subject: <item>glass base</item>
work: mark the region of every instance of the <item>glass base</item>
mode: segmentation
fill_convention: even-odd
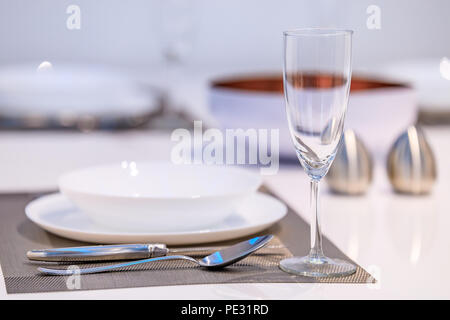
[[[339,259],[332,259],[323,256],[319,258],[311,258],[309,255],[304,257],[294,257],[285,259],[281,261],[279,266],[281,270],[290,273],[310,277],[338,277],[350,275],[356,272],[356,266],[349,262]]]

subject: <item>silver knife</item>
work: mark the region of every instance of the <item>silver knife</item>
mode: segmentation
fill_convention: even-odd
[[[220,249],[224,247],[196,247],[192,248],[168,249],[166,245],[161,243],[153,244],[133,244],[111,245],[86,246],[78,247],[57,248],[47,249],[37,249],[28,251],[26,254],[29,260],[55,262],[78,262],[101,261],[131,260],[132,259],[144,259],[165,256],[169,253],[181,252],[204,251],[212,251]],[[282,248],[285,246],[270,246],[267,248]]]
[[[121,245],[105,245],[93,246],[75,247],[32,250],[27,252],[28,259],[42,261],[65,262],[109,261],[135,259],[143,259],[163,256],[167,255],[168,250],[165,244],[125,244]]]

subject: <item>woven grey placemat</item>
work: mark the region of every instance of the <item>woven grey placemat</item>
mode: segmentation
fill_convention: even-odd
[[[135,287],[199,284],[240,283],[301,283],[312,282],[353,283],[367,283],[376,282],[368,273],[359,266],[356,273],[348,277],[319,279],[291,275],[283,272],[278,268],[278,264],[281,259],[294,255],[305,255],[309,249],[309,226],[303,219],[290,209],[286,217],[262,234],[272,233],[276,236],[270,244],[278,248],[265,248],[253,255],[225,269],[218,271],[210,271],[192,266],[190,262],[178,261],[163,261],[135,266],[130,270],[98,274],[82,275],[77,283],[69,277],[55,276],[47,276],[39,274],[36,267],[43,264],[28,261],[24,253],[29,249],[89,245],[89,244],[67,239],[48,233],[27,219],[24,213],[25,205],[39,195],[33,194],[1,194],[0,199],[0,259],[7,293],[19,293],[61,291],[80,289],[84,290]],[[329,256],[340,258],[349,259],[328,240],[324,238],[324,249]],[[105,265],[103,264],[84,264],[79,267]],[[213,244],[216,245],[228,245],[235,241]],[[205,254],[197,251],[192,254],[200,256]],[[59,265],[61,269],[70,265]]]

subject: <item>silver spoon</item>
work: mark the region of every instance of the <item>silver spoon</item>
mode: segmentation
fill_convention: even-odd
[[[131,266],[155,261],[170,260],[187,260],[206,268],[211,269],[219,269],[225,267],[245,258],[268,243],[273,237],[273,235],[266,235],[253,238],[236,244],[227,248],[215,252],[203,258],[198,260],[188,256],[178,255],[166,256],[154,258],[139,260],[107,266],[79,269],[52,269],[40,267],[38,269],[40,272],[51,275],[61,275],[84,274],[107,272],[117,269]]]

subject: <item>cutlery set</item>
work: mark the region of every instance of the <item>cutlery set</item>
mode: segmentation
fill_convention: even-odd
[[[55,262],[81,262],[104,261],[109,261],[152,258],[156,257],[165,256],[170,253],[197,252],[210,252],[224,249],[224,247],[211,246],[205,247],[188,247],[169,249],[165,244],[159,243],[153,244],[133,244],[111,245],[88,246],[76,247],[41,249],[36,249],[28,251],[26,255],[28,259],[36,261]],[[264,246],[268,249],[276,249],[285,248],[285,246],[279,245]]]
[[[76,273],[82,274],[97,273],[111,271],[140,264],[165,260],[186,260],[208,269],[218,269],[223,268],[243,259],[266,245],[273,237],[273,235],[265,235],[252,238],[248,240],[240,242],[232,246],[218,250],[198,260],[188,256],[180,255],[166,255],[170,252],[191,251],[191,248],[176,250],[170,250],[163,244],[140,244],[118,245],[96,246],[76,247],[52,249],[32,250],[27,252],[27,256],[30,260],[60,262],[81,262],[104,261],[111,261],[133,259],[141,259],[112,265],[77,270],[67,269],[54,269],[39,267],[38,270],[44,274],[55,275],[68,275]],[[206,248],[192,248],[198,251],[214,249],[211,247]]]

